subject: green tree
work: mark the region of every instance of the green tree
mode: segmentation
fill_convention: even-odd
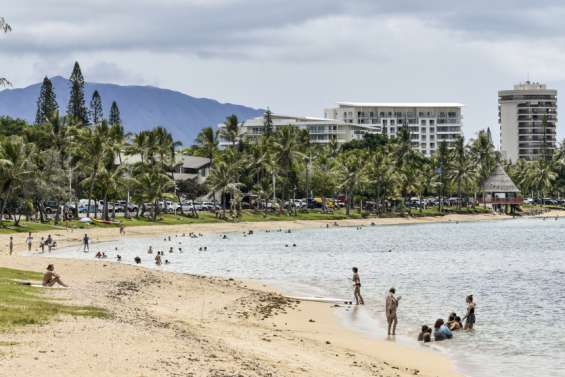
[[[462,203],[462,193],[464,189],[469,189],[476,183],[477,177],[477,173],[475,167],[475,165],[471,159],[464,143],[463,137],[458,137],[455,143],[452,153],[452,158],[450,176],[451,180],[455,183],[458,197],[458,208],[460,208]]]
[[[351,208],[353,204],[353,196],[362,184],[366,183],[365,166],[365,161],[366,157],[364,154],[353,152],[346,152],[339,156],[335,168],[336,177],[338,184],[338,188],[344,191],[346,199],[345,198],[346,210],[346,215],[349,216]]]
[[[122,124],[121,118],[120,115],[120,111],[118,105],[116,101],[113,101],[111,105],[110,113],[109,118],[109,122],[111,125],[118,124]]]
[[[226,118],[224,126],[220,131],[221,135],[227,142],[231,143],[232,147],[235,147],[237,142],[239,141],[240,132],[239,121],[236,115],[232,114]]]
[[[201,130],[197,136],[195,141],[196,141],[198,149],[201,151],[203,155],[211,160],[212,165],[214,156],[218,149],[218,142],[217,133],[214,129],[210,127],[206,127]]]
[[[37,108],[36,113],[35,124],[43,124],[47,121],[49,117],[53,116],[58,110],[58,105],[56,99],[56,97],[51,80],[46,76],[45,76],[40,90],[40,94],[37,103]]]
[[[71,86],[70,96],[67,111],[67,115],[82,125],[85,126],[89,124],[88,110],[85,104],[85,99],[84,88],[85,82],[78,62],[75,62],[70,78],[69,78]]]
[[[268,136],[272,135],[273,131],[273,124],[272,113],[271,111],[268,107],[264,115],[264,134]]]
[[[101,97],[98,91],[96,89],[93,93],[90,103],[90,116],[93,124],[97,124],[103,120],[103,109]],[[111,126],[115,123],[110,122]]]

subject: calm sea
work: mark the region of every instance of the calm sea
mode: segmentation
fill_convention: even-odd
[[[172,264],[159,267],[163,270],[261,280],[299,295],[320,295],[351,298],[351,267],[356,265],[360,269],[366,306],[363,310],[374,322],[356,327],[377,337],[383,337],[384,298],[389,288],[394,286],[401,297],[398,333],[414,339],[421,324],[432,325],[437,318],[446,318],[452,310],[463,316],[465,311],[465,295],[474,294],[477,303],[475,332],[458,332],[453,340],[437,343],[438,347],[452,356],[461,370],[467,375],[476,377],[499,376],[517,376],[556,377],[565,375],[565,220],[518,219],[505,221],[364,227],[360,229],[340,227],[284,232],[257,232],[251,236],[231,233],[226,240],[217,235],[207,235],[197,239],[171,234],[171,241],[163,239],[127,239],[94,245],[93,250],[103,250],[113,259],[116,246],[125,263],[133,263],[134,256],[140,256],[146,266],[154,267],[153,257],[146,253],[148,245],[163,251]],[[57,256],[93,259],[94,253],[82,254],[77,247],[58,251]],[[206,245],[208,251],[198,251]],[[168,252],[171,245],[176,252]]]

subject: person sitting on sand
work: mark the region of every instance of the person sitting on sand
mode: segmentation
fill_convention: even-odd
[[[361,285],[360,278],[357,267],[353,267],[352,269],[353,273],[352,281],[353,281],[354,292],[354,296],[356,303],[356,305],[364,305],[364,301],[361,295],[360,291]]]
[[[387,319],[388,327],[388,335],[395,335],[395,332],[397,324],[397,310],[399,302],[401,297],[395,298],[395,288],[390,288],[389,293],[386,299],[385,311]],[[392,328],[392,333],[391,331]]]
[[[43,278],[42,285],[46,287],[51,287],[55,285],[56,284],[58,284],[64,287],[68,287],[67,285],[63,283],[59,275],[54,272],[54,265],[50,263],[47,267],[46,271],[43,276]]]
[[[474,324],[476,320],[475,315],[475,311],[476,305],[473,298],[473,294],[466,297],[467,307],[467,313],[462,320],[466,320],[464,327],[465,330],[469,330],[473,329]]]
[[[443,319],[437,319],[434,325],[434,337],[435,341],[441,341],[447,339],[449,339],[453,337],[452,333],[446,325]]]
[[[95,256],[95,258],[101,258],[102,256],[101,252],[99,251],[98,251]]]
[[[427,342],[431,342],[432,329],[426,325],[423,325],[420,333],[418,336],[418,341],[422,341],[426,343]]]

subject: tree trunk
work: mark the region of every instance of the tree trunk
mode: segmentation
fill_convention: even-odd
[[[105,194],[104,197],[103,214],[103,218],[105,221],[109,221],[108,207],[107,194]]]

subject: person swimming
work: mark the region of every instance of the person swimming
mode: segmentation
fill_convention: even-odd
[[[431,328],[426,325],[423,325],[420,333],[418,336],[418,341],[427,342],[431,342],[432,330]]]
[[[116,257],[117,261],[120,262],[121,262],[122,258],[121,255],[118,254]]]
[[[141,258],[138,256],[137,255],[134,259],[135,263],[137,264],[141,264]]]
[[[453,312],[449,315],[447,325],[450,330],[452,331],[456,331],[461,329],[461,326],[459,321],[458,323],[456,319],[458,318],[455,312]]]
[[[434,337],[435,341],[440,341],[452,338],[453,336],[452,332],[450,330],[445,323],[443,319],[437,319],[434,325]]]

